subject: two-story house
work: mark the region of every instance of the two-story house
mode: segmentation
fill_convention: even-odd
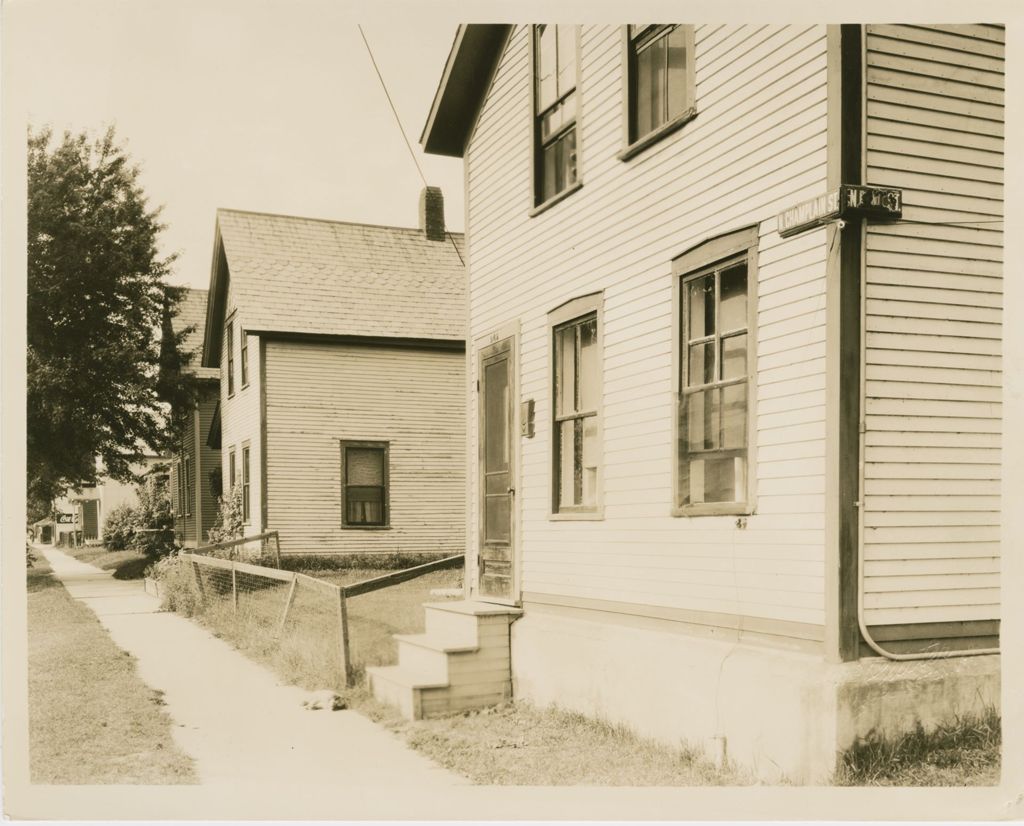
[[[459,29],[422,137],[426,151],[465,160],[469,279],[467,600],[460,609],[482,629],[500,623],[510,638],[510,670],[476,691],[480,702],[508,695],[594,714],[672,743],[692,742],[770,775],[808,781],[828,778],[837,752],[871,730],[890,732],[998,703],[1004,32],[999,25],[465,25]],[[427,676],[402,642],[398,667],[373,672],[374,689],[416,715],[465,707],[471,694],[446,634],[476,643],[503,638],[428,606],[427,635],[413,642],[442,663]]]
[[[182,415],[182,435],[171,463],[170,488],[176,539],[182,546],[194,548],[205,543],[217,517],[219,501],[223,489],[217,408],[219,400],[220,370],[200,365],[206,317],[208,290],[188,289],[178,306],[171,323],[175,332],[188,331],[182,346],[184,351],[194,356],[186,370],[196,376],[197,394],[194,407]]]
[[[443,193],[432,186],[420,195],[420,228],[397,228],[222,209],[218,210],[202,365],[220,369],[220,421],[224,488],[241,487],[246,536],[277,530],[282,554],[405,553],[459,554],[464,551],[466,274],[462,259],[462,236],[445,231]]]

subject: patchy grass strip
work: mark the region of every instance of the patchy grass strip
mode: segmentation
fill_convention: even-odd
[[[718,769],[694,750],[681,745],[677,749],[636,735],[628,729],[555,708],[541,710],[521,702],[449,717],[411,722],[400,717],[394,710],[375,701],[364,692],[351,692],[349,702],[356,708],[405,738],[411,746],[440,764],[480,784],[544,786],[701,786],[746,785],[753,782],[751,777],[732,768]]]
[[[873,736],[858,742],[841,756],[835,785],[856,786],[971,786],[998,785],[1000,781],[1001,747],[1001,719],[995,708],[987,708],[983,714],[961,716],[928,732],[918,723],[915,729],[898,738],[886,739]]]
[[[30,769],[33,784],[177,784],[197,782],[191,759],[178,748],[171,736],[171,719],[160,707],[163,703],[160,693],[152,690],[137,676],[134,658],[116,646],[88,608],[71,598],[41,558],[28,572],[28,656]]]
[[[60,549],[81,562],[89,563],[104,570],[112,570],[114,578],[121,580],[138,579],[142,578],[147,567],[152,563],[153,559],[136,550],[111,551],[100,545],[64,548]]]

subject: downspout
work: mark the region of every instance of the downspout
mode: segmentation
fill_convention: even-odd
[[[857,530],[857,619],[862,638],[873,651],[886,658],[895,661],[931,660],[958,657],[990,655],[1001,653],[998,647],[930,652],[898,653],[887,650],[872,637],[864,619],[865,578],[864,573],[864,532],[866,417],[866,336],[867,332],[866,313],[866,246],[867,222],[863,221],[860,227],[860,236],[857,242],[861,244],[860,269],[860,331],[859,352],[860,356],[859,377],[859,416]],[[867,56],[865,30],[861,25],[861,124],[861,180],[867,185],[866,145],[867,139]]]

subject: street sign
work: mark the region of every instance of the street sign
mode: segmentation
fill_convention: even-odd
[[[777,217],[777,230],[782,237],[789,237],[837,218],[854,217],[874,218],[884,220],[897,220],[902,217],[902,190],[847,184],[825,194],[796,205],[780,213]]]

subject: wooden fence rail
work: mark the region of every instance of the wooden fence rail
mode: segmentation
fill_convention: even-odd
[[[277,531],[270,531],[255,535],[221,542],[203,546],[197,548],[191,553],[198,554],[209,553],[215,551],[228,549],[258,541],[262,542],[273,537],[275,544],[275,563],[280,569],[281,561],[280,546],[279,535]]]
[[[448,557],[346,586],[338,585],[297,572],[287,571],[193,552],[180,554],[180,559],[191,566],[196,580],[200,601],[205,604],[208,598],[199,570],[203,566],[231,572],[232,604],[236,611],[238,607],[237,574],[243,573],[289,583],[287,598],[277,626],[279,636],[284,630],[298,587],[307,587],[318,592],[335,602],[339,633],[341,684],[347,687],[352,685],[347,603],[348,598],[361,595],[414,579],[437,570],[460,567],[465,562],[462,555]],[[219,550],[276,535],[276,531],[264,534],[203,547],[196,551]]]

